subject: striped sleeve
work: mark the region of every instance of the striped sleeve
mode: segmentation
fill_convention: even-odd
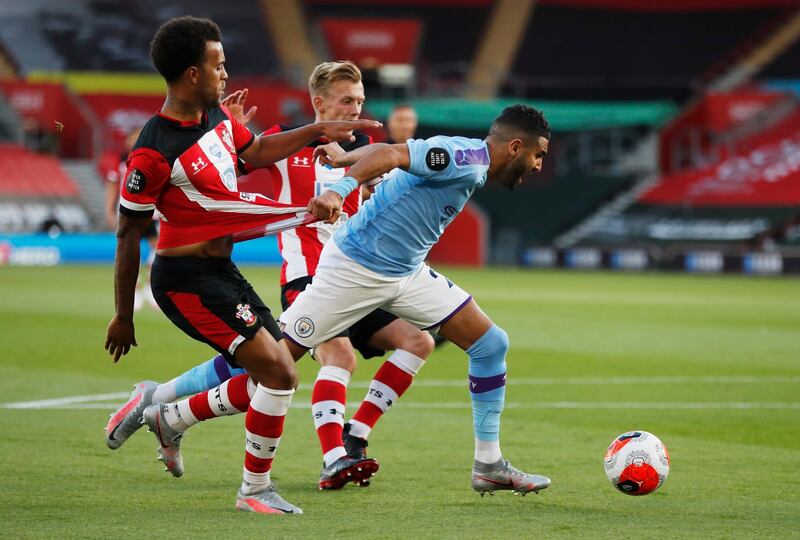
[[[140,148],[133,151],[129,156],[125,176],[120,187],[120,212],[129,217],[150,217],[155,209],[155,204],[161,193],[168,184],[171,173],[171,168],[163,155],[149,148]]]

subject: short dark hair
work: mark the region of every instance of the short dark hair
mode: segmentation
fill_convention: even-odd
[[[168,84],[178,80],[188,67],[200,65],[204,59],[207,41],[221,42],[221,33],[219,27],[210,19],[185,16],[171,19],[162,25],[157,31],[150,45],[150,55],[155,67]]]
[[[551,137],[551,133],[549,125],[542,112],[532,107],[522,104],[517,104],[506,107],[499,116],[495,118],[490,129],[490,133],[500,134],[502,131],[506,135],[513,133],[522,133],[531,136],[538,137],[542,137],[549,140]]]

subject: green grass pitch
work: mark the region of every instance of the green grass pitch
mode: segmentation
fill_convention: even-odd
[[[234,501],[243,462],[243,416],[219,419],[194,427],[183,441],[186,476],[173,480],[155,460],[154,436],[142,430],[117,452],[106,449],[102,430],[118,398],[69,403],[41,408],[8,408],[11,403],[124,392],[140,379],[165,380],[214,355],[208,347],[190,340],[159,313],[146,310],[137,315],[138,348],[114,366],[103,350],[105,329],[112,312],[112,268],[101,266],[0,269],[0,538],[80,537],[249,538],[606,538],[789,538],[800,533],[800,280],[648,274],[442,270],[473,295],[486,312],[510,334],[509,383],[501,435],[503,452],[516,466],[551,476],[553,485],[538,496],[516,497],[507,492],[481,498],[471,490],[472,430],[466,379],[467,357],[451,344],[435,351],[409,391],[379,423],[370,441],[370,454],[382,462],[370,488],[347,487],[339,492],[319,492],[315,487],[322,460],[308,407],[316,366],[308,357],[300,361],[301,382],[272,471],[285,498],[305,508],[305,516],[263,516],[235,512]],[[614,490],[603,473],[602,455],[614,436],[635,428],[658,434],[670,450],[673,468],[663,488],[647,497],[628,497]],[[277,269],[244,267],[243,271],[271,306],[278,305]],[[361,361],[348,401],[359,402],[379,361]]]

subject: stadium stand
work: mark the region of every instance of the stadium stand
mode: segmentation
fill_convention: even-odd
[[[469,72],[467,83],[467,97],[488,99],[495,96],[502,82],[508,73],[509,68],[517,54],[521,39],[526,29],[535,5],[534,0],[500,0],[494,5],[484,36],[480,41],[480,45]]]
[[[108,0],[73,0],[68,6],[55,0],[30,0],[24,5],[0,5],[0,41],[10,66],[26,78],[0,83],[10,109],[45,142],[54,136],[53,120],[66,118],[70,129],[59,135],[54,151],[63,158],[97,159],[104,150],[117,151],[124,135],[161,105],[162,89],[136,83],[137,73],[152,73],[146,44],[160,21],[186,13],[214,18],[222,27],[230,72],[229,91],[250,87],[250,103],[259,107],[253,130],[278,122],[291,126],[312,117],[304,85],[309,67],[324,59],[347,56],[363,65],[368,96],[366,114],[382,120],[398,100],[410,101],[420,115],[419,137],[443,133],[482,137],[486,126],[504,105],[523,99],[545,111],[555,133],[544,176],[530,178],[513,202],[487,188],[474,200],[490,218],[491,259],[512,262],[528,246],[557,244],[564,247],[665,241],[640,234],[646,220],[695,218],[699,211],[695,200],[659,205],[649,199],[671,178],[716,170],[727,160],[742,159],[741,146],[785,121],[797,105],[783,88],[796,88],[800,24],[795,0],[543,0],[519,2],[498,0],[242,0],[233,6],[208,0],[149,0],[122,4]],[[782,245],[797,242],[794,206],[718,205],[701,210],[704,217],[724,220],[737,215],[761,224],[746,243],[781,228]],[[92,173],[92,161],[70,161],[67,167],[85,183]],[[99,72],[126,71],[134,78],[113,80]],[[91,213],[90,181],[79,189]],[[43,79],[39,71],[64,71],[60,79]],[[756,74],[769,81],[767,90],[753,83]]]
[[[237,72],[264,76],[275,75],[278,71],[274,49],[263,26],[263,15],[257,2],[238,2],[235,6],[210,0],[186,0],[166,2],[147,0],[136,2],[119,2],[111,0],[72,0],[66,4],[58,0],[36,0],[25,3],[27,8],[0,8],[0,18],[4,23],[0,28],[0,36],[25,73],[36,70],[49,71],[81,70],[139,72],[152,70],[148,54],[149,41],[158,25],[173,16],[187,14],[211,17],[224,29],[226,49]]]
[[[325,18],[367,18],[389,20],[413,18],[421,21],[422,31],[415,64],[418,84],[414,91],[423,94],[452,95],[463,91],[470,64],[478,49],[480,37],[483,33],[490,15],[492,2],[463,0],[456,2],[444,0],[372,3],[355,1],[305,0],[305,12],[311,21],[311,28]]]
[[[667,98],[682,101],[693,95],[695,81],[721,57],[774,16],[774,10],[757,9],[722,11],[659,12],[656,17],[652,12],[627,9],[590,9],[552,5],[540,5],[533,16],[512,69],[513,77],[506,86],[506,92],[527,97],[550,97],[580,99],[650,99]]]
[[[312,72],[315,65],[322,61],[314,49],[299,0],[261,0],[260,3],[265,24],[272,35],[277,57],[283,69],[284,76],[298,86],[303,86],[308,74]]]
[[[55,158],[33,152],[22,146],[14,144],[0,144],[0,232],[14,232],[39,230],[48,222],[56,225],[63,230],[74,231],[90,229],[90,220],[80,200],[78,188],[63,169],[59,161]]]
[[[640,243],[645,242],[726,243],[735,242],[752,244],[764,239],[764,233],[781,230],[800,215],[800,135],[797,130],[800,120],[800,109],[795,102],[793,110],[768,126],[763,126],[755,133],[732,142],[730,148],[715,162],[701,168],[684,170],[662,178],[638,197],[628,209],[603,223],[584,242],[609,242]]]
[[[77,187],[62,169],[58,160],[52,157],[33,152],[22,146],[10,144],[0,144],[0,192],[4,196],[27,196],[31,197],[52,196],[60,196],[73,197],[79,194]]]
[[[685,106],[683,110],[661,133],[660,158],[653,152],[653,168],[640,176],[628,192],[622,194],[555,239],[555,244],[560,247],[609,243],[633,243],[646,241],[695,242],[752,242],[782,227],[800,213],[800,205],[791,197],[762,206],[763,178],[747,185],[748,195],[741,195],[740,179],[725,173],[733,164],[747,161],[740,144],[768,141],[774,122],[782,122],[791,132],[792,124],[784,122],[792,116],[797,104],[784,94],[737,88],[750,81],[754,75],[791,51],[800,34],[800,10],[788,2],[780,8],[795,7],[770,11],[769,19],[718,59],[716,63],[695,80],[700,90]],[[663,171],[671,172],[687,169],[684,179],[703,177],[703,186],[713,185],[716,192],[739,192],[742,198],[737,202],[720,199],[699,210],[689,190],[682,192],[683,200],[671,200],[672,206],[647,204],[648,198],[676,184],[668,178],[661,177],[655,164],[659,162]],[[766,151],[775,153],[774,148],[767,145],[749,157],[756,160]],[[791,150],[780,158],[792,162]],[[783,197],[792,190],[784,186]],[[792,145],[785,137],[783,145]],[[751,6],[766,7],[754,2]]]

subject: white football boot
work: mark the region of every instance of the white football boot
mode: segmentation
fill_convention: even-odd
[[[487,492],[492,496],[496,490],[511,490],[514,494],[525,495],[531,492],[537,493],[541,490],[547,488],[551,483],[550,479],[542,475],[525,473],[514,467],[506,460],[502,459],[493,464],[486,464],[476,461],[473,467],[471,483],[473,488],[483,496]]]
[[[173,428],[166,422],[164,415],[166,408],[170,406],[164,403],[155,403],[144,409],[143,416],[143,423],[146,423],[150,431],[154,433],[159,443],[159,447],[157,451],[159,455],[158,460],[163,462],[166,467],[164,471],[169,471],[173,476],[178,477],[182,476],[184,472],[180,446],[184,433]]]
[[[154,381],[143,381],[136,384],[127,402],[118,409],[111,417],[105,429],[107,446],[111,449],[118,449],[134,433],[142,426],[142,416],[144,409],[152,403],[152,396],[159,384]]]

